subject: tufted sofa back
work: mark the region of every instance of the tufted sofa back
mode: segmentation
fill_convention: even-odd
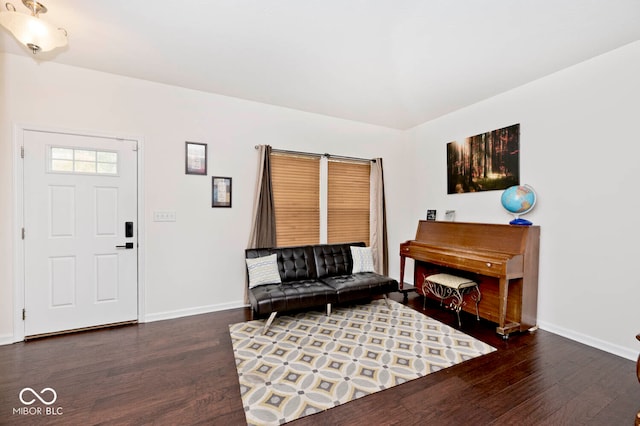
[[[350,246],[365,247],[363,242],[351,243],[328,244],[275,248],[245,249],[246,258],[254,258],[266,256],[276,253],[279,272],[283,283],[308,279],[313,279],[331,276],[350,274],[353,268]]]
[[[327,244],[312,246],[314,255],[318,278],[341,275],[351,274],[353,267],[353,263],[350,246],[355,246],[364,247],[364,243],[359,242],[357,243]]]
[[[282,282],[295,281],[307,279],[315,279],[317,276],[313,252],[311,246],[298,246],[296,247],[273,248],[247,249],[245,253],[246,258],[255,258],[270,255],[276,252],[279,272]]]

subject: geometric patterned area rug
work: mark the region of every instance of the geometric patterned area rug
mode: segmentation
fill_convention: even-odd
[[[446,368],[461,362],[495,351],[493,347],[390,299],[391,310],[383,300],[375,300],[368,304],[335,308],[329,317],[323,312],[312,311],[289,316],[276,317],[266,334],[262,334],[264,319],[229,325],[247,425],[278,425],[328,409]]]

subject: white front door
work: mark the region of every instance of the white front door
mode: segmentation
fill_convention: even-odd
[[[25,130],[23,134],[24,162],[23,192],[24,208],[24,253],[25,337],[137,320],[138,316],[137,285],[137,142],[128,140],[41,131]]]

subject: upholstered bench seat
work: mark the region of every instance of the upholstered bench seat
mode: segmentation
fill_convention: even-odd
[[[425,277],[422,289],[425,296],[423,304],[423,310],[426,306],[426,295],[429,293],[441,299],[441,305],[445,299],[451,299],[451,308],[456,311],[459,326],[461,327],[460,312],[464,303],[464,293],[473,292],[471,297],[475,301],[477,318],[479,321],[479,314],[478,305],[481,298],[481,294],[477,283],[470,279],[449,274],[444,273],[440,273]]]

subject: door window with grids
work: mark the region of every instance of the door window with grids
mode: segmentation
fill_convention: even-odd
[[[47,150],[47,158],[48,156],[47,168],[49,172],[58,173],[91,174],[106,175],[110,175],[114,176],[118,175],[118,153],[113,151],[106,151],[83,148],[49,146]]]

